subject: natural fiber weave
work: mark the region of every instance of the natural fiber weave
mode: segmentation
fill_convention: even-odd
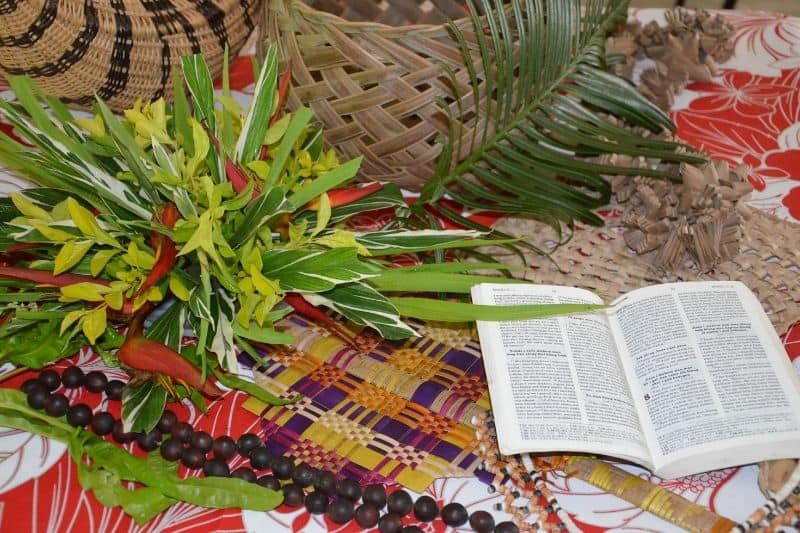
[[[253,29],[262,1],[255,0],[0,0],[0,73],[7,75],[29,75],[47,93],[64,98],[67,102],[80,106],[90,106],[96,95],[105,100],[112,109],[119,110],[132,106],[136,99],[155,99],[170,92],[172,69],[180,66],[180,57],[202,52],[214,76],[221,74],[225,44],[234,58]]]
[[[734,257],[717,265],[713,270],[701,272],[686,266],[667,272],[654,266],[647,260],[628,249],[622,236],[624,229],[616,217],[608,217],[606,227],[577,231],[570,242],[557,249],[552,255],[553,262],[532,254],[527,259],[536,267],[525,276],[538,283],[574,286],[594,291],[608,301],[637,288],[658,283],[697,280],[734,280],[743,282],[756,294],[777,331],[781,333],[800,320],[800,286],[797,282],[797,270],[800,265],[800,250],[796,248],[798,226],[748,206],[740,201],[735,208],[743,219],[740,252]],[[531,237],[539,244],[546,247],[547,236],[553,233],[545,225],[528,220],[502,219],[494,228],[516,235]],[[611,206],[610,212],[622,213],[622,206]]]
[[[272,0],[265,11],[259,44],[262,57],[265,43],[277,43],[281,57],[290,61],[293,75],[293,89],[289,92],[288,105],[294,109],[301,105],[309,105],[324,127],[326,141],[344,158],[364,157],[360,177],[365,180],[391,181],[411,189],[419,189],[433,174],[441,146],[436,142],[439,135],[449,133],[449,121],[435,100],[442,97],[454,107],[453,91],[448,77],[443,74],[442,63],[451,68],[462,87],[463,106],[469,109],[471,90],[461,51],[444,25],[416,24],[441,19],[440,9],[453,19],[465,13],[453,0],[418,3],[401,0],[378,4],[370,0],[349,1],[343,15],[360,20],[375,17],[393,24],[415,23],[397,27],[371,22],[351,22],[332,14],[309,7],[300,0]],[[471,21],[463,17],[456,22],[470,43],[474,32]],[[474,118],[463,123],[461,136],[471,135]],[[333,9],[330,2],[325,2],[319,7]]]
[[[383,341],[369,329],[350,323],[345,326],[356,334],[352,345],[298,316],[292,315],[275,324],[296,339],[291,346],[269,346],[253,369],[255,383],[283,399],[302,394],[302,400],[283,406],[268,406],[253,398],[243,404],[244,408],[260,415],[268,449],[275,454],[283,454],[366,484],[392,480],[416,491],[423,491],[436,478],[481,475],[474,429],[470,420],[485,412],[489,405],[488,392],[478,343],[467,328],[443,328],[411,322],[421,336],[403,341]]]

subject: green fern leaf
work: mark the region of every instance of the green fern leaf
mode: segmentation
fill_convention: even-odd
[[[446,194],[473,210],[494,211],[537,218],[559,229],[576,221],[598,225],[603,222],[593,210],[609,202],[611,189],[606,177],[613,175],[640,175],[677,179],[676,175],[659,168],[617,167],[600,163],[599,155],[614,153],[646,158],[650,161],[699,163],[705,160],[678,143],[638,135],[630,126],[645,128],[655,133],[675,129],[669,117],[645,99],[631,84],[605,71],[604,39],[627,15],[628,0],[467,0],[471,16],[463,21],[449,23],[449,28],[462,53],[466,67],[461,73],[445,67],[456,97],[440,104],[451,119],[451,133],[444,143],[436,174],[424,187],[421,200],[435,204]]]

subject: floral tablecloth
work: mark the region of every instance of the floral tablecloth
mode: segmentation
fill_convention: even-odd
[[[678,97],[672,114],[681,138],[719,158],[752,166],[750,179],[755,188],[750,202],[761,209],[800,223],[800,18],[760,12],[730,12],[725,14],[737,29],[735,57],[722,66],[721,75],[711,83],[694,83]],[[26,433],[0,428],[0,531],[76,531],[87,532],[124,531],[359,531],[354,522],[342,527],[302,509],[281,508],[269,513],[210,510],[183,504],[173,506],[144,527],[137,527],[119,508],[104,508],[90,495],[82,491],[64,445]],[[548,479],[562,506],[571,513],[575,523],[587,531],[669,531],[676,528],[586,483],[553,474]],[[756,487],[757,470],[753,465],[671,480],[651,480],[734,520],[741,520],[765,500]],[[213,435],[258,431],[258,418],[240,406],[245,398],[235,392],[214,403],[206,416],[185,405],[178,408],[179,415]],[[494,513],[499,521],[509,518],[495,508],[502,500],[476,478],[438,479],[425,491],[442,504],[458,500],[470,510],[484,509]],[[245,103],[252,93],[251,48],[233,63],[232,78],[238,97]],[[112,380],[120,371],[107,369],[93,353],[84,350],[69,362],[87,370],[102,369]],[[800,373],[800,325],[793,326],[783,339],[788,353]],[[79,400],[104,409],[102,394],[71,392],[71,401]],[[19,182],[0,168],[0,194],[19,188]],[[644,21],[663,18],[662,10],[639,10],[634,15]],[[427,532],[451,530],[439,520],[422,526]],[[0,97],[11,98],[6,86],[0,81]],[[27,375],[7,381],[4,386],[18,385]],[[624,467],[647,478],[651,474],[633,467]],[[0,129],[11,133],[11,127],[0,120]],[[800,225],[796,244],[800,248]]]

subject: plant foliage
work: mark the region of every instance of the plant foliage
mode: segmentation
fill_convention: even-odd
[[[360,188],[345,188],[358,171],[359,159],[341,163],[333,152],[323,150],[321,133],[305,107],[283,116],[276,52],[271,49],[257,79],[254,101],[246,113],[226,90],[215,94],[207,66],[199,55],[182,60],[187,95],[181,83],[175,86],[175,103],[141,101],[118,118],[99,100],[92,118],[76,118],[58,101],[42,94],[28,78],[11,79],[19,103],[0,101],[0,108],[22,140],[0,135],[0,163],[21,172],[38,185],[0,200],[0,280],[0,358],[22,366],[39,367],[72,354],[82,344],[94,345],[108,364],[124,366],[135,375],[123,395],[123,421],[126,430],[151,430],[169,398],[190,397],[202,405],[200,394],[219,395],[215,381],[253,393],[255,389],[235,376],[237,349],[293,340],[275,327],[291,306],[306,313],[314,305],[330,308],[392,340],[415,334],[400,316],[426,316],[434,308],[442,319],[451,308],[459,321],[491,316],[491,312],[477,306],[415,297],[409,300],[401,293],[432,291],[431,277],[411,270],[391,270],[391,255],[473,247],[488,243],[479,232],[419,230],[399,224],[364,233],[348,229],[346,220],[366,210],[393,208],[403,220],[408,210],[398,189],[374,183]],[[461,294],[486,277],[468,275],[472,267],[430,266],[427,273],[446,277],[448,282],[435,290]],[[591,309],[577,306],[521,306],[513,314],[513,318]],[[181,345],[186,325],[197,342],[192,346]],[[259,399],[277,403],[285,401],[260,392]],[[125,338],[116,329],[128,325]]]
[[[449,23],[450,32],[461,48],[467,74],[449,71],[457,102],[440,102],[451,119],[452,129],[445,142],[435,177],[427,182],[422,195],[423,202],[436,203],[443,214],[462,224],[469,222],[437,201],[447,195],[471,209],[533,216],[559,229],[576,221],[599,225],[602,221],[593,210],[608,203],[611,188],[606,177],[614,175],[639,175],[668,178],[677,176],[655,166],[656,162],[697,163],[705,160],[675,142],[641,135],[631,125],[655,133],[675,130],[670,118],[643,97],[631,84],[607,72],[604,49],[605,37],[627,17],[628,0],[466,0],[471,15],[466,23]],[[647,158],[647,165],[626,167],[603,164],[598,158],[604,154],[622,154]]]

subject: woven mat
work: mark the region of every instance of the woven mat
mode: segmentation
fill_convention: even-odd
[[[289,398],[300,392],[303,397],[298,403],[266,409],[264,404],[252,398],[244,404],[246,409],[263,416],[268,445],[274,453],[285,453],[314,466],[331,470],[364,483],[393,481],[421,493],[435,478],[480,475],[475,430],[470,422],[474,415],[485,412],[489,407],[487,387],[478,344],[471,338],[469,329],[441,328],[411,323],[422,336],[402,342],[382,341],[365,330],[356,339],[359,351],[324,329],[296,316],[290,316],[278,326],[298,339],[292,347],[272,347],[266,354],[264,364],[254,368],[255,381],[267,390],[283,398]]]
[[[744,283],[756,294],[778,333],[783,335],[791,325],[800,321],[800,246],[800,226],[773,216],[740,202],[735,206],[742,219],[740,249],[739,254],[707,271],[699,271],[689,263],[669,273],[655,268],[646,256],[638,256],[625,245],[619,220],[625,205],[611,205],[605,213],[606,225],[601,228],[589,228],[577,231],[568,243],[555,250],[550,261],[534,253],[527,256],[528,263],[535,267],[524,276],[537,283],[573,286],[593,291],[608,301],[637,288],[658,283],[685,281],[736,280]],[[521,236],[545,250],[554,237],[552,230],[543,224],[528,220],[506,218],[500,220],[495,228],[513,235]],[[502,249],[490,249],[493,254],[501,256],[505,253]],[[508,257],[508,261],[519,263],[519,259]]]

